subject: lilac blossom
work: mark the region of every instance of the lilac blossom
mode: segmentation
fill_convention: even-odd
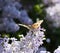
[[[60,46],[58,46],[58,48],[53,52],[56,53],[60,53]]]
[[[0,45],[4,48],[0,51],[3,51],[0,53],[36,53],[38,49],[39,46],[43,44],[43,40],[45,40],[44,36],[45,38],[44,31],[43,29],[42,32],[40,27],[36,29],[30,29],[28,33],[27,31],[27,35],[24,37],[23,35],[21,39],[20,37],[20,41],[17,41],[17,39],[13,37],[14,38],[6,38],[6,37],[2,40],[4,40],[3,43],[5,44],[1,45],[3,44]],[[11,45],[9,42],[8,44],[9,40],[13,40],[12,41]]]
[[[13,33],[19,30],[20,28],[14,20],[16,19],[20,21],[19,24],[21,21],[21,23],[29,25],[33,24],[33,23],[32,19],[28,16],[27,11],[24,9],[21,8],[23,7],[22,4],[21,5],[20,0],[0,0],[0,15],[1,13],[0,18],[1,16],[0,21],[0,32],[4,32],[2,31],[9,33],[7,32],[12,32]],[[12,20],[14,21],[11,21]]]
[[[46,9],[47,14],[46,17],[46,21],[47,19],[50,23],[51,21],[50,25],[51,27],[55,27],[56,28],[60,27],[60,6],[59,8],[60,4],[60,3],[56,4],[54,6],[50,6],[47,8]]]

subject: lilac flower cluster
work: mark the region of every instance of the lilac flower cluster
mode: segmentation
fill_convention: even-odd
[[[39,46],[43,44],[43,40],[45,40],[45,38],[43,37],[45,37],[43,29],[42,32],[40,27],[37,29],[30,29],[28,33],[27,31],[27,35],[24,37],[23,35],[21,39],[20,37],[20,42],[19,40],[18,42],[16,38],[9,38],[5,37],[4,39],[1,39],[0,48],[0,53],[36,53],[38,49]],[[10,40],[13,42],[9,43],[9,41]],[[39,53],[42,52],[41,50]],[[44,53],[45,53],[45,52],[44,51]]]
[[[60,46],[58,46],[58,48],[53,52],[56,53],[60,53]]]
[[[21,8],[23,7],[19,0],[0,0],[0,15],[1,13],[0,18],[0,31],[13,32],[17,32],[15,31],[19,30],[20,27],[18,26],[14,20],[14,19],[18,19],[21,23],[29,25],[33,23],[29,16],[28,15],[26,10]]]
[[[52,26],[57,28],[60,27],[60,6],[59,8],[60,4],[56,4],[53,6],[51,6],[46,9],[47,15],[46,19],[47,19],[51,22],[53,23],[51,24]]]
[[[50,5],[45,9],[47,13],[46,18],[46,20],[50,22],[49,26],[52,27],[59,28],[60,26],[60,6],[59,8],[60,4],[60,0],[44,0],[44,2],[47,1],[47,5],[48,5],[50,1]]]

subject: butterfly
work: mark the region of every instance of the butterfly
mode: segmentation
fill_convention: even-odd
[[[23,26],[29,29],[38,29],[36,28],[40,27],[41,23],[42,25],[43,20],[40,20],[35,23],[31,25],[27,25],[21,24],[18,25]]]
[[[41,23],[42,25],[43,20],[40,20],[35,23],[30,26],[34,29],[38,29],[36,28],[40,27]]]

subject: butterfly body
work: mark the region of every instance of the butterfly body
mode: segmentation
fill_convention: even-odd
[[[34,29],[37,29],[39,26],[40,28],[40,26],[43,21],[44,20],[39,20],[41,21],[38,21],[30,26]]]

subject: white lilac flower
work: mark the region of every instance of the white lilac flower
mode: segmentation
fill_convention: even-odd
[[[29,51],[33,51],[30,53],[36,52],[37,51],[39,46],[43,44],[43,37],[45,36],[43,32],[39,30],[41,29],[40,28],[36,30],[30,30],[25,37],[26,38],[21,38],[21,42],[20,40],[21,43],[20,43],[22,50],[20,50],[26,52],[24,53],[29,53]],[[29,49],[28,51],[26,50]]]
[[[56,53],[60,53],[60,46],[58,46],[58,48],[53,52]]]
[[[44,36],[45,38],[44,31],[44,30],[39,27],[40,28],[34,29],[30,29],[28,33],[27,31],[27,35],[24,37],[20,38],[20,41],[17,41],[17,39],[13,37],[14,38],[9,38],[5,37],[4,40],[3,48],[3,52],[0,53],[36,53],[39,47],[39,46],[43,44]],[[10,45],[9,40],[12,40],[12,43]]]
[[[47,15],[46,16],[46,20],[47,20],[51,22],[51,26],[56,27],[56,28],[60,27],[60,6],[59,8],[60,4],[56,4],[53,6],[49,6],[51,7],[46,8]]]

